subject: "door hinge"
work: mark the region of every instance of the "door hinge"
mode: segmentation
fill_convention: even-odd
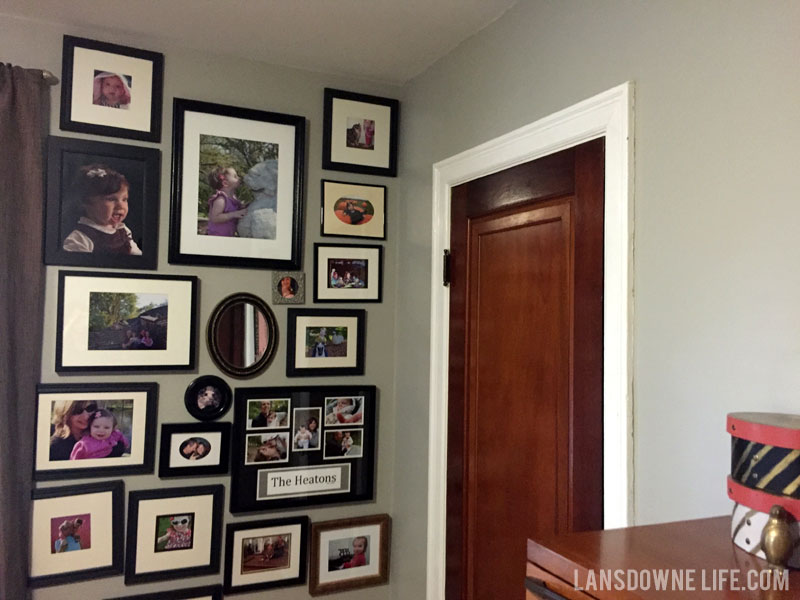
[[[450,285],[451,269],[451,252],[446,248],[443,252],[443,284],[446,288]]]

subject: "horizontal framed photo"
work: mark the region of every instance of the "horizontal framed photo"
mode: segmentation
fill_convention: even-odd
[[[230,512],[235,513],[277,509],[289,509],[333,503],[372,500],[374,492],[374,472],[377,423],[376,388],[372,386],[239,387],[235,390],[233,442],[231,477]],[[265,428],[263,424],[271,419],[275,426]]]
[[[158,383],[113,383],[89,384],[41,384],[37,386],[37,402],[34,438],[34,480],[71,479],[152,473],[154,462],[154,444],[156,429]]]
[[[399,106],[398,100],[327,88],[324,92],[323,151],[323,169],[328,169],[374,175],[381,175],[395,177],[397,173],[397,161]]]
[[[220,585],[206,586],[159,592],[132,596],[118,597],[107,599],[110,600],[223,600],[221,584]]]
[[[45,209],[45,264],[130,269],[156,269],[158,252],[160,153],[159,149],[51,136],[48,140],[47,194]]]
[[[301,245],[302,241],[305,125],[304,117],[176,98],[174,102],[173,157],[169,255],[169,263],[215,265],[248,268],[297,269],[301,266]]]
[[[201,487],[158,489],[135,491],[129,493],[125,580],[125,585],[218,573],[220,565],[220,542],[222,526],[222,507],[224,499],[224,487],[219,485]]]
[[[325,180],[321,181],[321,235],[330,236],[386,239],[386,186],[362,184]]]
[[[63,39],[61,112],[60,125],[61,130],[156,142],[161,140],[164,57],[161,53],[66,35]]]
[[[306,516],[228,524],[226,528],[226,541],[224,591],[229,594],[304,584],[306,580],[307,545],[309,521]]]
[[[305,273],[298,271],[277,271],[272,273],[272,304],[305,304]]]
[[[56,372],[168,370],[190,370],[194,368],[196,341],[197,278],[193,276],[175,276],[69,271],[59,271],[56,346]]]
[[[210,421],[218,419],[226,414],[232,404],[232,392],[230,387],[222,378],[212,375],[200,376],[191,382],[184,395],[184,403],[187,410],[193,417],[201,421]]]
[[[121,573],[123,568],[124,512],[124,486],[122,480],[82,485],[34,489],[32,493],[32,515],[30,539],[31,552],[29,586],[34,587],[64,584],[84,580],[106,577]]]
[[[364,245],[326,244],[316,243],[314,247],[314,302],[381,302],[383,282],[383,247],[379,245]]]
[[[288,313],[287,350],[287,360],[286,375],[291,376],[364,375],[364,368],[366,311],[357,309],[336,310],[332,309],[303,309],[289,308]]]
[[[217,475],[227,474],[229,466],[230,432],[231,428],[230,423],[192,423],[188,424],[162,424],[159,469],[159,478]]]
[[[309,591],[312,596],[379,585],[387,583],[389,578],[389,557],[391,526],[391,517],[385,514],[371,516],[321,522],[312,524],[311,561]]]

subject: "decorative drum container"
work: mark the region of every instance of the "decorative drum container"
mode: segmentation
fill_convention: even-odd
[[[734,543],[742,549],[763,559],[767,558],[762,540],[762,534],[767,526],[785,536],[793,548],[785,560],[785,564],[792,568],[800,569],[800,416],[771,413],[730,413],[727,419],[727,430],[732,437],[731,456],[731,472],[728,478],[728,495],[736,503],[733,511],[731,533]],[[784,509],[785,520],[770,522],[770,510],[777,505]]]

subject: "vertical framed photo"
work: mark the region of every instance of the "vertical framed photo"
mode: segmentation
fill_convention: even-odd
[[[124,514],[124,488],[122,480],[82,485],[35,489],[32,493],[32,520],[30,538],[31,553],[29,583],[30,588],[61,584],[109,576],[122,573],[123,564]]]
[[[289,509],[334,503],[372,500],[374,493],[374,472],[377,426],[377,391],[374,386],[356,385],[352,386],[314,386],[237,388],[235,392],[230,507],[232,514],[260,510]]]
[[[164,58],[161,53],[66,35],[63,40],[63,60],[60,126],[62,130],[155,142],[161,140],[161,118],[162,114]]]
[[[231,594],[304,584],[306,580],[307,545],[309,521],[306,516],[228,524],[226,530],[226,542],[224,588],[225,592]]]
[[[119,597],[112,598],[107,600],[223,600],[221,585],[213,585],[175,590],[163,591],[154,593],[131,596]]]
[[[303,309],[289,308],[288,312],[286,376],[364,375],[366,311],[357,309],[336,310],[332,309]]]
[[[397,161],[399,106],[398,100],[327,88],[324,93],[323,152],[323,168],[328,169],[374,175],[381,175],[395,177],[397,173]]]
[[[327,180],[321,180],[321,235],[330,236],[386,239],[386,186],[351,183]]]
[[[381,302],[383,282],[383,247],[378,245],[321,244],[314,244],[314,302]]]
[[[385,514],[371,516],[312,523],[311,562],[309,585],[309,591],[312,596],[379,585],[387,583],[389,578],[389,557],[391,526],[391,517]]]
[[[45,210],[45,264],[132,269],[156,269],[158,252],[160,153],[159,149],[52,136],[48,140],[47,192]]]
[[[230,423],[191,423],[189,424],[162,424],[159,469],[159,478],[198,476],[205,475],[226,475],[229,467]]]
[[[125,585],[218,573],[220,564],[220,539],[222,527],[222,507],[224,496],[224,487],[220,485],[211,486],[134,491],[129,494],[125,580]]]
[[[174,276],[72,271],[59,271],[56,346],[56,372],[168,370],[190,370],[194,368],[196,339],[197,278],[193,276]]]
[[[205,375],[193,380],[188,387],[184,395],[184,403],[187,410],[194,418],[200,421],[212,421],[220,418],[226,414],[232,404],[232,392],[230,387],[222,378],[212,375]]]
[[[174,103],[173,132],[173,157],[169,257],[170,264],[215,265],[247,268],[300,269],[302,240],[305,125],[304,117],[175,98]]]
[[[305,304],[305,273],[298,271],[275,271],[272,275],[272,304]]]
[[[113,383],[89,384],[41,384],[37,386],[37,401],[34,439],[34,479],[39,480],[116,476],[147,473],[152,473],[154,461],[154,445],[156,429],[158,383]]]

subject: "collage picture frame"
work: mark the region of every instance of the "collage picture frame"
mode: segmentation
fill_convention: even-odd
[[[289,308],[287,312],[287,354],[286,373],[288,377],[339,375],[364,375],[365,365],[366,310],[360,309],[305,309]]]

